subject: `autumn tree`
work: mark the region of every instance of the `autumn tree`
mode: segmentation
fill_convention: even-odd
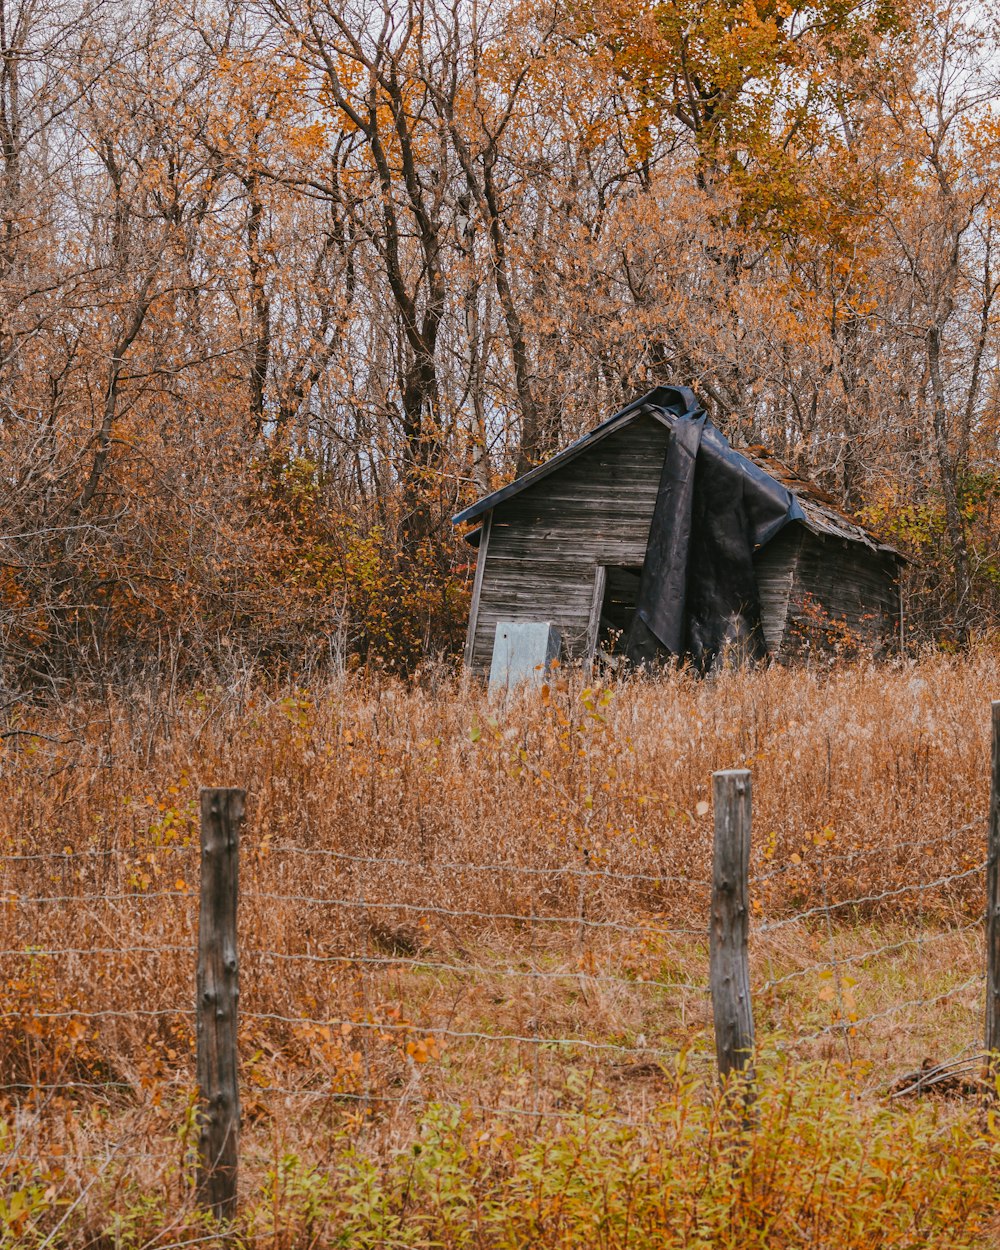
[[[404,672],[457,646],[472,559],[448,520],[464,501],[536,463],[627,401],[666,379],[693,385],[734,441],[766,443],[917,557],[908,576],[908,618],[921,636],[956,642],[994,621],[998,606],[997,159],[995,40],[979,11],[907,0],[807,4],[525,0],[264,0],[251,8],[231,0],[105,0],[100,8],[0,4],[0,616],[5,682],[16,692],[166,673],[305,672],[317,664],[368,663]]]

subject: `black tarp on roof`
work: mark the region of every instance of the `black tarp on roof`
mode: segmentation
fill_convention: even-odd
[[[665,388],[659,404],[674,415],[650,530],[634,620],[626,642],[626,654],[633,663],[651,663],[661,655],[687,656],[704,672],[726,654],[753,660],[767,656],[752,554],[792,520],[805,520],[800,504],[790,490],[734,451],[722,434],[711,425],[693,393],[688,388]]]
[[[626,643],[626,653],[633,663],[650,663],[666,655],[687,656],[704,672],[728,653],[751,659],[766,655],[752,554],[791,522],[798,521],[817,533],[861,542],[873,550],[892,551],[832,506],[826,496],[786,469],[782,472],[804,490],[796,491],[749,456],[733,449],[723,434],[710,423],[692,391],[685,387],[659,387],[596,427],[558,455],[455,516],[454,522],[471,521],[559,468],[644,412],[659,419],[671,431],[647,545],[634,621]]]

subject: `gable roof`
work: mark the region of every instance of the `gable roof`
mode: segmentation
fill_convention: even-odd
[[[839,509],[831,495],[781,462],[762,446],[756,445],[740,451],[731,447],[725,437],[711,425],[706,425],[705,435],[722,455],[758,486],[773,492],[776,488],[788,492],[789,505],[785,521],[798,520],[815,534],[860,543],[872,550],[904,559],[900,553]],[[680,417],[702,412],[695,397],[687,387],[658,387],[612,416],[547,460],[503,487],[482,498],[453,517],[456,525],[476,519],[567,465],[611,435],[625,428],[643,415],[652,417],[671,430]],[[761,537],[760,545],[774,535],[770,533]]]

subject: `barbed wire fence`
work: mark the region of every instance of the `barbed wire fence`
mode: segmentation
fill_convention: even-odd
[[[97,1098],[121,1116],[122,1134],[102,1158],[199,1161],[204,1202],[225,1214],[234,1199],[238,1129],[277,1114],[326,1115],[335,1107],[368,1121],[414,1117],[431,1106],[541,1122],[594,1112],[634,1125],[648,1120],[672,1071],[742,1067],[752,1050],[839,1061],[861,1072],[867,1089],[897,1099],[925,1091],[980,1091],[985,1057],[1000,1041],[1000,703],[995,703],[990,816],[932,836],[898,841],[889,881],[883,846],[838,850],[821,835],[778,863],[765,837],[749,848],[749,773],[743,846],[727,861],[736,905],[720,918],[719,846],[733,822],[717,801],[713,847],[691,856],[692,871],[641,871],[595,858],[586,847],[553,853],[551,864],[515,864],[498,853],[479,863],[371,853],[258,838],[239,855],[236,814],[213,851],[209,834],[224,792],[203,791],[202,845],[164,846],[146,856],[103,847],[0,856],[3,1069],[0,1096],[13,1113],[8,1159],[46,1114]],[[152,1137],[143,1113],[159,1108],[172,1134],[178,1109],[202,1108],[178,1146]],[[229,868],[206,895],[213,859]],[[201,964],[196,1004],[190,991],[196,950]],[[742,1013],[721,1053],[728,1013]],[[216,979],[205,986],[206,961],[214,960]],[[731,963],[715,960],[721,935]],[[236,921],[236,860],[242,880]]]

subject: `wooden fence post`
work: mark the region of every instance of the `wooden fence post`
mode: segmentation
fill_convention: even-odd
[[[237,1035],[238,979],[237,914],[239,833],[244,814],[245,791],[238,789],[205,789],[200,792],[201,834],[201,865],[196,1014],[197,1050],[197,1075],[202,1111],[199,1134],[198,1202],[222,1219],[235,1215],[237,1186],[239,1114]]]
[[[732,1071],[743,1072],[752,1081],[753,1073],[751,1063],[754,1044],[754,1027],[750,994],[748,947],[749,908],[749,869],[751,826],[751,775],[749,770],[727,770],[713,773],[714,823],[713,875],[710,926],[710,981],[719,1078],[726,1079]]]
[[[987,897],[986,920],[986,1005],[985,1046],[988,1056],[988,1077],[993,1093],[996,1077],[1000,1071],[1000,701],[993,701],[992,716],[991,782],[987,850],[986,890]]]

